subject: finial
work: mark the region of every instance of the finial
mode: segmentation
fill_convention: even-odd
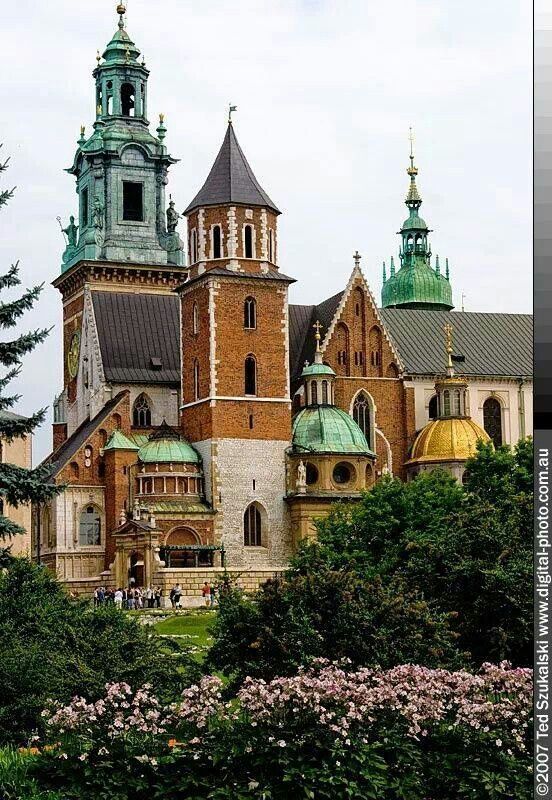
[[[461,299],[461,311],[464,312],[465,312],[465,303],[466,295],[463,293],[462,292]]]
[[[85,139],[85,131],[86,129],[84,125],[81,125],[80,130],[80,137],[78,141],[79,145],[80,144],[84,143]]]
[[[390,275],[392,278],[395,274],[395,268],[394,259],[392,255],[391,259],[390,270]]]
[[[449,261],[447,257],[446,260],[446,279],[449,280],[450,273],[449,270]]]
[[[383,283],[385,283],[387,279],[386,272],[386,265],[384,260],[383,265]]]
[[[158,138],[161,142],[165,139],[167,129],[164,123],[165,117],[164,113],[159,113],[159,125],[157,129]]]
[[[412,130],[412,126],[409,129],[410,152],[410,156],[409,156],[411,164],[407,172],[411,177],[412,181],[415,175],[417,175],[417,170],[414,164],[413,146],[414,138]]]
[[[359,253],[358,250],[356,250],[353,256],[355,263],[355,268],[359,268],[360,266],[360,261],[362,257]]]
[[[454,373],[452,361],[452,355],[453,351],[452,344],[452,338],[453,328],[451,324],[447,322],[444,326],[445,337],[447,358],[447,376],[452,377]]]
[[[436,264],[435,271],[437,275],[440,275],[440,270],[439,255],[437,255],[436,258]]]
[[[98,104],[97,107],[97,117],[102,116],[102,108],[101,104]]]
[[[120,2],[117,6],[117,13],[118,13],[120,17],[119,23],[119,28],[122,29],[124,28],[124,16],[126,13],[126,7],[124,3]]]
[[[101,59],[101,55],[99,49],[97,51],[96,59],[98,66],[99,66]]]
[[[228,120],[228,124],[232,124],[232,113],[237,110],[237,106],[230,104],[229,105],[229,111]]]
[[[320,346],[321,336],[320,331],[323,327],[319,321],[318,319],[315,324],[314,323],[313,328],[316,332],[315,331],[316,349],[316,353],[320,353]]]

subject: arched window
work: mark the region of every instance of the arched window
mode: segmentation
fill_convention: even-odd
[[[191,241],[190,252],[192,263],[197,262],[198,258],[197,238],[197,234],[196,229],[193,229],[191,233]]]
[[[247,297],[244,303],[244,329],[256,329],[256,300],[252,297]]]
[[[262,519],[259,507],[256,503],[252,503],[246,510],[244,514],[244,545],[247,547],[262,547]]]
[[[495,447],[500,447],[503,443],[502,420],[502,411],[500,403],[496,398],[490,397],[483,403],[483,416],[484,428],[491,439]]]
[[[101,517],[97,510],[94,506],[89,506],[80,514],[79,533],[79,545],[86,546],[101,545]]]
[[[443,393],[443,416],[447,417],[451,415],[450,391],[446,389]]]
[[[212,234],[213,238],[213,259],[221,259],[221,230],[220,225],[214,225]]]
[[[323,380],[322,385],[322,403],[323,405],[327,405],[329,401],[328,396],[328,382]]]
[[[438,414],[437,401],[437,395],[435,395],[429,400],[428,414],[429,420],[433,420],[437,418]]]
[[[123,116],[135,116],[135,90],[133,85],[129,83],[124,83],[121,88],[121,111]]]
[[[199,361],[195,358],[193,368],[193,380],[194,400],[198,400],[200,397],[200,374]]]
[[[116,413],[112,415],[111,419],[114,426],[118,431],[121,427],[122,421],[121,415],[117,413]]]
[[[100,448],[106,447],[105,446],[106,442],[107,444],[108,436],[107,431],[104,429],[100,429],[98,433],[100,441]]]
[[[453,394],[453,414],[456,416],[460,416],[461,412],[461,396],[459,390],[455,390]]]
[[[193,334],[197,334],[199,329],[199,323],[198,308],[197,303],[193,303],[193,319],[192,324],[193,330]]]
[[[244,231],[244,242],[245,258],[253,258],[253,229],[251,225],[246,225]]]
[[[249,355],[245,360],[244,373],[244,387],[245,395],[257,395],[257,367],[255,358],[253,355]]]
[[[310,385],[311,385],[311,404],[313,405],[317,405],[318,403],[318,385],[316,381],[312,381]]]
[[[152,421],[150,404],[145,394],[141,394],[136,400],[133,407],[133,426],[142,428],[151,427]]]
[[[370,448],[372,448],[372,431],[371,406],[369,398],[362,391],[355,400],[353,407],[353,418],[364,434]]]
[[[70,471],[72,479],[73,478],[78,479],[79,477],[80,472],[79,465],[77,462],[71,462],[70,467]]]
[[[373,370],[378,376],[382,376],[382,352],[383,338],[381,329],[377,326],[373,326],[369,332],[370,365],[374,368]]]

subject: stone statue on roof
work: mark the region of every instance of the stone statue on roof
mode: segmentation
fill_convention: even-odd
[[[166,212],[167,218],[167,229],[170,234],[174,233],[178,224],[180,218],[180,214],[176,211],[174,202],[171,198],[168,208]]]

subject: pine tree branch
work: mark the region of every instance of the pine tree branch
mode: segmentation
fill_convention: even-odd
[[[30,470],[10,464],[0,464],[0,494],[8,504],[16,508],[20,505],[31,502],[43,502],[61,493],[66,487],[62,485],[55,485],[47,482],[50,478],[49,466],[45,465]]]
[[[7,387],[11,381],[18,377],[21,371],[21,367],[17,366],[7,372],[4,377],[0,378],[0,410],[2,407],[2,401],[1,394]],[[3,407],[8,409],[13,403],[9,403]],[[16,402],[19,398],[19,396],[14,397],[14,402]],[[11,398],[5,398],[6,401]]]
[[[26,311],[31,310],[35,302],[43,290],[44,284],[42,284],[28,290],[19,298],[9,303],[0,303],[0,327],[5,328],[14,327],[19,319]]]
[[[29,435],[38,427],[43,423],[46,415],[47,409],[42,409],[29,417],[18,419],[12,419],[0,417],[0,438],[10,443],[15,439],[19,439]]]
[[[0,540],[4,541],[26,533],[25,529],[10,520],[6,517],[0,515]]]
[[[14,264],[12,264],[7,274],[0,275],[0,290],[7,288],[12,288],[21,284],[21,280],[19,278],[19,260]]]
[[[0,364],[6,367],[11,367],[19,364],[23,356],[34,350],[35,347],[46,339],[53,328],[37,330],[21,335],[18,339],[8,342],[0,343]]]

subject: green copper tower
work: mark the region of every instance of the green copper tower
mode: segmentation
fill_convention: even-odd
[[[431,264],[431,250],[428,239],[429,229],[426,223],[418,214],[422,201],[416,183],[417,169],[414,164],[411,138],[410,167],[406,170],[410,178],[410,184],[405,203],[409,210],[409,216],[404,222],[399,233],[402,239],[402,247],[399,254],[401,266],[396,274],[392,258],[389,278],[384,271],[382,294],[382,308],[390,307],[432,310],[451,310],[453,306],[451,285],[449,279],[448,259],[447,258],[445,275],[441,274],[438,255],[436,259],[435,270]]]
[[[63,258],[62,273],[82,260],[131,263],[158,266],[172,265],[179,266],[184,264],[183,244],[176,230],[179,217],[171,200],[167,207],[165,195],[168,168],[177,161],[170,156],[164,143],[166,129],[162,114],[155,136],[150,130],[147,114],[149,70],[125,27],[125,4],[118,3],[119,24],[102,57],[98,51],[97,65],[93,72],[95,83],[95,119],[92,135],[87,138],[83,126],[72,166],[66,171],[76,177],[79,206],[78,225],[73,216],[64,232],[67,238],[67,246]]]

